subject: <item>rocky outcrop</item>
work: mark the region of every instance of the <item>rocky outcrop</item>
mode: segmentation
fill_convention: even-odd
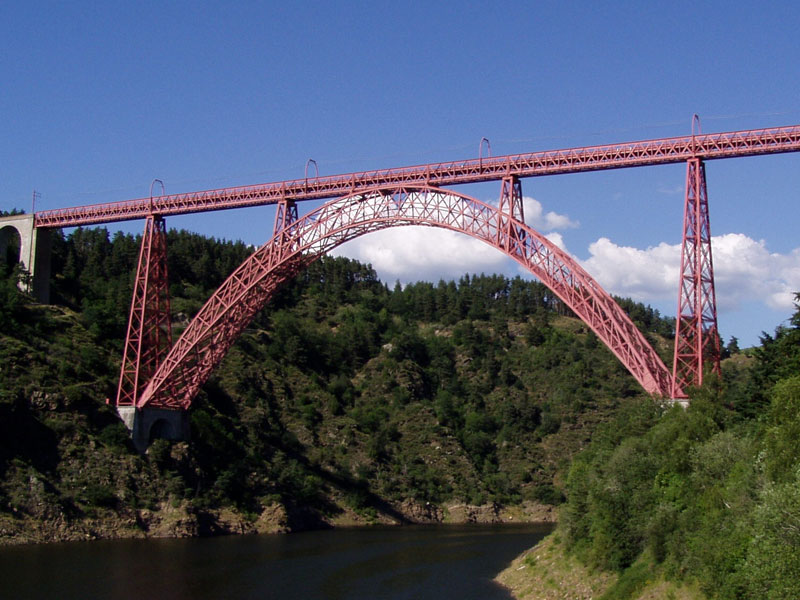
[[[446,514],[445,521],[451,523],[481,523],[485,524],[519,522],[557,522],[557,512],[555,507],[531,502],[525,502],[520,505],[506,507],[493,503],[478,506],[459,503],[448,504],[445,508]]]
[[[288,507],[276,502],[265,507],[255,519],[232,508],[199,509],[189,501],[165,502],[152,509],[103,510],[92,516],[77,517],[47,505],[34,515],[0,515],[0,545],[11,544],[122,538],[180,538],[228,535],[288,533],[295,531],[376,524],[391,525],[411,524],[470,523],[555,522],[555,508],[527,502],[520,506],[505,507],[495,504],[476,506],[463,503],[452,503],[444,506],[407,499],[397,503],[387,503],[378,510],[362,513],[345,507],[334,517],[322,515],[304,506]]]

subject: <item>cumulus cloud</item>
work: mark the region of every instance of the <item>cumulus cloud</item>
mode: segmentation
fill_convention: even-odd
[[[396,280],[405,283],[422,280],[434,281],[458,278],[466,273],[489,273],[512,272],[513,264],[502,252],[464,234],[438,228],[413,226],[392,228],[365,235],[350,241],[333,250],[331,254],[338,256],[347,256],[372,265],[383,281],[390,283]],[[546,237],[561,248],[565,248],[562,236],[555,231],[579,226],[567,216],[544,210],[540,202],[530,197],[523,197],[526,223],[538,231],[547,232]]]
[[[731,233],[711,238],[717,303],[720,312],[739,309],[743,303],[763,302],[771,308],[779,310],[792,310],[794,292],[800,290],[800,247],[785,255],[769,252],[764,241],[756,241],[741,233]],[[589,246],[590,257],[580,263],[606,289],[612,293],[645,302],[663,301],[674,298],[677,303],[677,286],[680,261],[680,245],[661,244],[644,249],[616,245],[607,238],[600,238]]]
[[[762,300],[771,308],[779,310],[791,310],[793,306],[794,293],[800,290],[800,247],[787,254],[769,253],[763,240],[756,241],[743,234],[732,233],[713,238],[712,247],[715,269],[715,284],[718,290],[718,303],[723,310],[729,304],[735,309],[740,303],[755,300]]]
[[[523,197],[523,207],[526,224],[541,232],[547,232],[579,227],[579,223],[571,220],[568,216],[559,214],[552,211],[545,212],[541,203],[537,200],[531,197]]]
[[[567,249],[561,233],[555,232],[551,232],[544,235],[546,239],[565,252],[569,253]]]
[[[331,254],[351,257],[373,265],[383,281],[391,283],[396,280],[406,283],[421,280],[434,281],[458,278],[465,273],[520,273],[520,269],[501,252],[464,234],[431,227],[396,227],[361,236],[335,249]],[[800,289],[800,247],[786,254],[771,253],[763,240],[758,241],[740,233],[729,233],[712,238],[717,303],[720,313],[736,311],[747,305],[759,305],[767,309],[789,312],[793,310],[794,293]],[[663,243],[643,249],[619,245],[607,237],[601,237],[588,246],[589,258],[578,261],[608,292],[646,303],[670,306],[677,302],[680,245]],[[536,198],[524,197],[525,221],[560,248],[568,252],[561,231],[580,226],[567,216],[546,210]]]
[[[757,331],[770,329],[782,316],[793,312],[794,293],[800,290],[800,248],[784,254],[769,252],[765,241],[755,240],[742,233],[729,233],[712,238],[717,303],[721,330],[731,331],[746,344],[757,344]],[[466,273],[498,273],[528,275],[527,271],[496,249],[463,234],[433,227],[414,227],[404,226],[387,229],[361,236],[333,250],[331,254],[351,257],[372,265],[382,280],[390,284],[397,280],[402,283],[456,279]],[[608,237],[602,237],[588,245],[588,259],[575,258],[608,292],[655,306],[667,314],[673,314],[677,301],[681,244],[662,243],[645,248],[620,245]],[[534,198],[526,197],[524,203],[526,222],[568,254],[563,231],[580,226],[566,215],[547,210]],[[583,247],[576,254],[583,255]]]
[[[676,296],[680,256],[680,245],[671,245],[664,243],[643,250],[637,248],[617,245],[605,236],[589,245],[590,258],[581,262],[582,266],[610,293],[633,298],[639,301],[651,301],[655,298],[664,299],[671,295]]]
[[[466,273],[493,273],[505,271],[509,259],[496,249],[464,234],[438,228],[409,226],[392,228],[365,235],[350,241],[333,250],[331,254],[351,257],[363,262],[372,264],[383,281],[390,283],[396,280],[406,283],[423,280],[436,282],[440,279],[455,279]]]

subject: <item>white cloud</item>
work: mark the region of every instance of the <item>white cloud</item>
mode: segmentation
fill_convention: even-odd
[[[332,254],[351,257],[372,265],[386,283],[456,279],[465,273],[521,273],[522,269],[497,250],[464,234],[432,227],[395,227],[359,237],[333,250]],[[756,241],[742,233],[730,233],[712,238],[717,304],[720,315],[762,307],[765,313],[772,310],[790,313],[793,309],[794,293],[800,289],[800,247],[787,254],[769,253],[765,241]],[[610,293],[664,308],[667,315],[672,313],[677,302],[680,245],[663,243],[643,249],[618,245],[608,238],[602,237],[589,245],[589,258],[578,262]],[[524,203],[526,222],[561,249],[567,251],[561,230],[579,226],[567,216],[545,210],[537,200],[526,196]]]
[[[539,232],[547,232],[579,227],[579,223],[571,220],[568,216],[549,211],[545,213],[541,203],[532,197],[523,197],[523,207],[526,225],[527,224]]]
[[[769,252],[764,241],[756,241],[739,232],[712,237],[712,248],[717,305],[720,312],[738,310],[744,303],[763,302],[772,309],[791,310],[793,306],[794,292],[800,290],[800,248],[784,255]],[[600,238],[589,246],[590,257],[581,264],[608,292],[648,303],[673,299],[677,303],[680,245],[660,244],[645,250],[617,245],[607,238]]]
[[[508,258],[498,250],[465,234],[433,227],[405,226],[392,228],[365,235],[350,241],[335,249],[330,253],[339,256],[347,256],[372,265],[384,282],[391,284],[396,280],[406,283],[417,281],[432,281],[456,279],[466,273],[493,273],[505,271],[508,266]]]
[[[514,263],[498,250],[464,234],[433,227],[404,227],[392,228],[365,235],[350,241],[333,250],[331,254],[338,256],[347,256],[373,265],[382,280],[390,284],[397,280],[405,283],[423,280],[436,282],[440,279],[456,279],[466,273],[512,273]],[[523,197],[526,224],[539,231],[547,232],[546,237],[563,249],[564,245],[562,236],[554,230],[579,226],[567,216],[550,211],[545,213],[540,202],[531,197]]]
[[[780,310],[791,310],[793,306],[794,293],[800,290],[800,247],[785,255],[769,252],[764,241],[756,241],[743,234],[732,233],[713,238],[712,246],[715,269],[715,284],[717,288],[718,305],[722,308],[737,308],[740,303],[755,300],[764,301],[770,308]]]
[[[677,286],[680,257],[680,246],[663,243],[645,250],[617,245],[607,238],[603,237],[589,245],[590,258],[580,263],[608,292],[640,301],[651,301],[655,298],[662,299],[670,295],[677,296]]]
[[[551,242],[556,246],[562,250],[568,253],[562,234],[557,232],[551,232],[544,235],[545,238]]]

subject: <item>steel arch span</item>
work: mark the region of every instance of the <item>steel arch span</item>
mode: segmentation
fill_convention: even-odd
[[[323,254],[351,239],[390,227],[416,225],[439,227],[467,234],[500,250],[526,268],[559,297],[605,343],[648,393],[669,397],[671,376],[661,359],[620,307],[583,268],[555,245],[512,215],[475,199],[447,190],[429,187],[398,187],[366,190],[329,202],[296,220],[289,222],[234,271],[202,308],[167,355],[137,401],[137,408],[148,406],[188,410],[199,389],[222,359],[237,337],[272,297],[277,288]]]

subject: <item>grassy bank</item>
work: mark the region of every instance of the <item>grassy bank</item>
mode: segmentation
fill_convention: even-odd
[[[666,580],[658,567],[643,558],[621,575],[589,568],[574,556],[567,553],[558,530],[519,557],[495,579],[508,588],[517,600],[707,600],[705,596],[695,587],[677,584]]]

